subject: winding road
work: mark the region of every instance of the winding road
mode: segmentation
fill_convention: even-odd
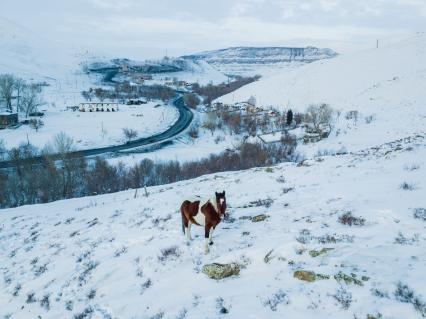
[[[192,112],[185,104],[181,95],[173,101],[173,104],[177,109],[179,113],[179,118],[170,128],[163,132],[152,136],[131,141],[124,144],[112,146],[82,150],[69,153],[71,155],[82,157],[87,157],[116,152],[131,149],[138,147],[151,145],[168,140],[176,136],[185,130],[191,123],[194,116]],[[14,168],[15,164],[13,161],[2,161],[0,164],[0,169]],[[27,160],[34,162],[34,164],[40,164],[42,161],[42,157],[38,156]]]

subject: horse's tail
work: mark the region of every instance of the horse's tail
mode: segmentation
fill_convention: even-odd
[[[180,209],[181,213],[182,221],[182,231],[185,236],[185,217],[183,204],[182,204]]]
[[[184,218],[185,218],[183,213],[181,214],[182,216],[182,231],[185,236],[185,231]]]

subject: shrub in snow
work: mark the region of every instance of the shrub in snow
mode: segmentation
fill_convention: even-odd
[[[80,313],[75,314],[73,318],[76,319],[86,319],[91,318],[93,313],[94,313],[94,310],[92,306],[88,306]]]
[[[350,226],[354,225],[359,226],[363,226],[365,223],[365,219],[361,217],[357,217],[353,216],[351,212],[346,212],[338,218],[339,222],[344,225],[348,225]]]
[[[19,295],[19,293],[22,288],[21,284],[19,282],[15,287],[13,292],[13,296],[15,297]]]
[[[117,249],[114,253],[114,257],[119,257],[127,252],[128,248],[127,250],[127,247],[123,246],[121,248]]]
[[[45,294],[47,295],[44,295],[42,299],[40,301],[40,306],[46,310],[50,310],[50,301],[49,297],[50,298],[49,294]]]
[[[36,302],[35,293],[33,292],[31,292],[27,294],[26,304],[27,303],[32,303]]]
[[[268,306],[272,311],[276,311],[278,306],[279,305],[283,303],[285,304],[289,304],[290,301],[289,300],[288,296],[284,291],[280,289],[269,298],[263,302],[264,306]]]
[[[324,235],[316,237],[317,241],[320,243],[325,244],[330,243],[349,242],[353,242],[354,236],[346,235],[347,234],[342,235],[332,234],[333,235],[327,234]]]
[[[414,218],[421,219],[424,221],[426,221],[426,209],[424,208],[415,208],[414,211]]]
[[[410,183],[404,182],[400,185],[400,189],[411,191],[415,190],[416,189],[415,185]]]
[[[395,298],[399,301],[405,303],[409,303],[413,305],[414,309],[420,313],[422,317],[426,317],[426,303],[421,300],[419,296],[416,296],[415,292],[409,287],[405,284],[399,282],[396,289],[394,293]]]
[[[158,258],[161,262],[165,262],[166,260],[178,258],[180,256],[180,252],[178,246],[170,246],[170,247],[162,249],[160,254],[158,257]]]
[[[350,306],[352,302],[352,294],[344,288],[342,287],[340,287],[337,291],[335,295],[333,295],[334,299],[339,302],[339,303],[342,308],[346,310],[349,309]]]
[[[87,297],[89,300],[94,298],[96,295],[96,289],[94,289],[92,288],[87,295]]]
[[[343,282],[346,284],[354,284],[359,286],[363,286],[363,282],[357,278],[356,274],[350,273],[352,274],[348,275],[340,271],[339,272],[339,273],[335,275],[334,276],[335,280],[339,282],[339,283]],[[367,277],[362,277],[365,278],[366,280],[370,279]]]
[[[224,299],[220,297],[216,299],[216,306],[220,314],[225,314],[229,313],[229,311],[224,305]]]
[[[417,164],[413,164],[409,165],[405,165],[404,168],[405,170],[412,171],[419,169],[421,167]]]
[[[395,243],[403,245],[411,245],[419,241],[419,236],[420,235],[416,234],[411,237],[405,237],[400,231],[395,239]]]
[[[195,139],[199,137],[199,132],[198,127],[194,126],[193,126],[189,129],[188,134],[191,138]]]

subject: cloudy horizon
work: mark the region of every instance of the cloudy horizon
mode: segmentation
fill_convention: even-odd
[[[376,1],[312,0],[302,2],[294,0],[219,0],[215,2],[191,0],[182,1],[158,0],[154,2],[145,0],[77,0],[65,3],[52,0],[45,0],[36,2],[21,0],[2,0],[0,7],[0,16],[43,36],[47,39],[79,48],[87,49],[92,52],[134,58],[150,58],[166,54],[176,56],[201,51],[236,46],[306,46],[311,45],[330,48],[340,52],[349,52],[359,49],[374,47],[376,39],[393,39],[406,37],[426,29],[426,2],[419,0],[380,0]]]

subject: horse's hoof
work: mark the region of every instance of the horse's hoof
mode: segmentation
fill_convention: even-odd
[[[209,243],[209,245],[213,245],[213,241]]]

